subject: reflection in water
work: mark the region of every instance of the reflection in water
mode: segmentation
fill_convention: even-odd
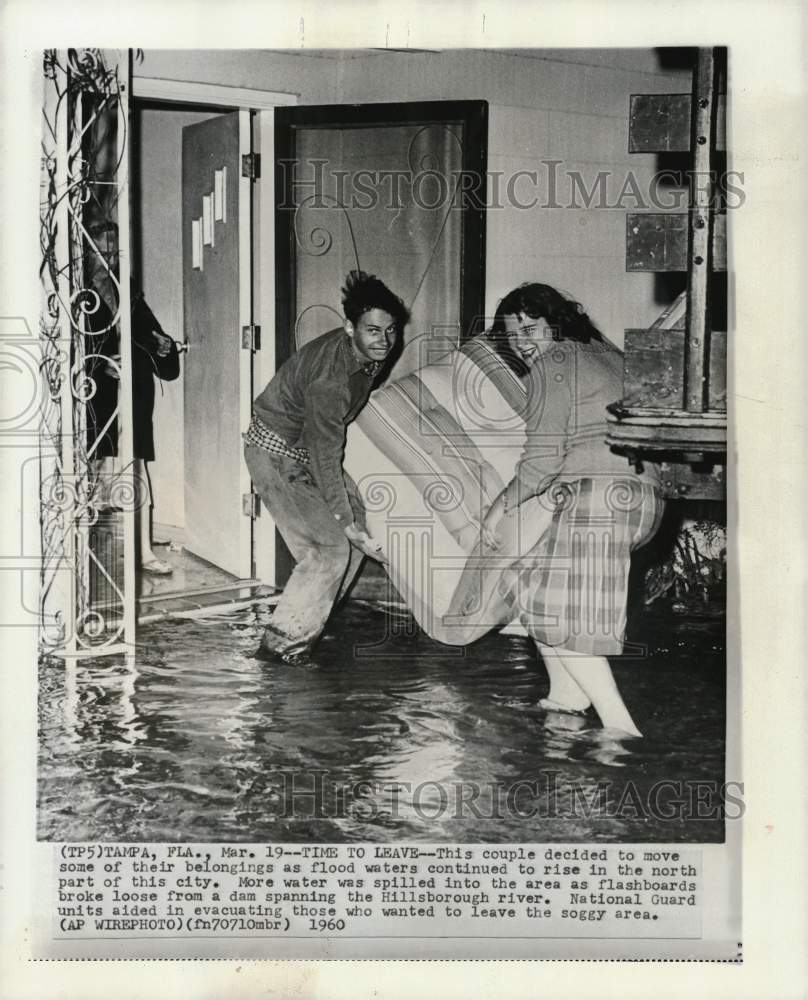
[[[634,624],[634,642],[648,644],[649,655],[614,662],[616,677],[647,738],[633,741],[600,728],[593,717],[547,712],[536,703],[547,692],[547,679],[526,639],[493,634],[463,651],[441,646],[409,627],[384,641],[392,617],[354,602],[335,616],[319,648],[317,665],[301,669],[251,659],[261,634],[254,613],[208,621],[163,621],[140,629],[138,660],[43,661],[40,670],[40,836],[45,839],[247,841],[443,840],[452,841],[714,841],[723,839],[723,825],[714,813],[690,817],[670,796],[653,815],[646,808],[661,781],[688,783],[724,781],[724,663],[722,622],[659,623],[646,616]]]

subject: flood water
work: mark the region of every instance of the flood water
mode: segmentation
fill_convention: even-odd
[[[644,654],[613,661],[617,681],[645,739],[620,741],[602,730],[595,718],[545,713],[536,703],[548,691],[547,677],[526,638],[493,634],[464,650],[442,647],[419,632],[404,613],[352,601],[335,614],[318,649],[316,665],[301,668],[263,663],[251,658],[262,633],[254,610],[207,620],[168,620],[140,628],[135,666],[117,657],[71,664],[53,660],[40,665],[39,835],[41,839],[113,841],[447,841],[464,842],[625,841],[716,842],[725,836],[717,794],[724,779],[725,665],[722,619],[643,614],[630,622],[630,639],[646,647]]]

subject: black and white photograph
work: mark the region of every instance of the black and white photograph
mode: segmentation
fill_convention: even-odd
[[[2,602],[0,928],[11,997],[78,996],[523,996],[798,997],[802,940],[804,716],[802,677],[804,422],[796,412],[806,357],[796,294],[804,267],[804,4],[684,0],[670,9],[643,3],[319,3],[121,5],[116,13],[91,0],[63,9],[11,0],[2,8],[0,215],[0,445]]]
[[[41,483],[44,564],[40,674],[39,836],[45,840],[723,842],[725,808],[739,805],[725,773],[728,230],[745,191],[727,163],[728,51],[722,48],[416,51],[46,51],[41,271],[48,292],[46,445],[53,453]],[[57,353],[66,322],[72,337],[70,363]]]

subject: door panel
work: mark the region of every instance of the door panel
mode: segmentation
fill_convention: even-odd
[[[251,521],[242,511],[242,494],[249,491],[249,477],[243,460],[241,434],[248,424],[250,403],[250,351],[241,349],[241,330],[250,320],[250,181],[241,177],[241,153],[249,150],[249,112],[232,112],[183,129],[182,153],[183,251],[183,288],[185,333],[189,342],[184,383],[186,548],[193,553],[238,577],[249,577],[251,566]]]
[[[487,106],[485,102],[419,102],[415,103],[283,108],[276,112],[277,265],[279,362],[303,343],[338,324],[342,317],[340,288],[348,271],[358,266],[379,276],[401,297],[412,312],[407,344],[424,335],[445,336],[457,343],[481,328],[484,297],[484,213],[487,154]],[[419,366],[414,344],[397,363],[396,376]]]
[[[358,267],[381,278],[405,302],[412,314],[406,337],[408,343],[423,335],[443,333],[456,343],[460,333],[460,304],[461,214],[453,205],[461,166],[461,141],[449,125],[417,124],[384,127],[300,128],[297,132],[297,152],[303,172],[318,163],[318,170],[311,169],[313,185],[295,212],[297,288],[296,348],[341,322],[341,288],[349,270]],[[419,366],[415,346],[398,361],[394,375],[402,375]]]
[[[418,368],[431,353],[464,340],[483,327],[487,142],[487,103],[480,101],[295,107],[278,109],[275,114],[276,190],[276,356],[279,364],[304,343],[342,323],[341,289],[348,271],[356,267],[377,275],[404,300],[412,314],[403,350],[393,370],[393,378]],[[277,544],[277,581],[283,583],[293,563],[280,537]]]

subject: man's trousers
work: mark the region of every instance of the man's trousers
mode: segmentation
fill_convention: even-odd
[[[275,609],[270,623],[266,628],[262,645],[269,651],[290,657],[306,653],[315,643],[322,631],[334,605],[345,593],[357,574],[363,559],[363,553],[349,542],[340,523],[335,518],[313,478],[310,467],[295,460],[246,443],[245,458],[254,485],[296,562],[294,570]],[[346,474],[345,483],[357,525],[364,528],[364,510],[354,484]]]

